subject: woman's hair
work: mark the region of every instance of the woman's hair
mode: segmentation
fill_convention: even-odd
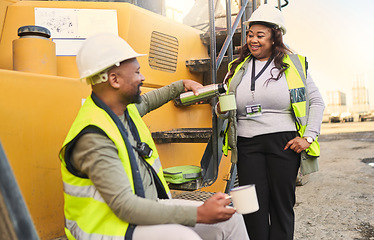
[[[265,26],[270,27],[272,36],[272,41],[273,39],[274,43],[272,47],[272,56],[271,56],[274,60],[275,67],[271,69],[271,78],[266,81],[275,80],[277,80],[283,75],[284,71],[288,69],[289,68],[289,64],[283,62],[283,60],[284,56],[288,53],[292,53],[290,49],[286,47],[284,43],[283,42],[283,36],[281,31],[279,28],[271,27],[267,25],[264,24]],[[236,68],[240,63],[244,61],[244,59],[250,55],[251,53],[248,47],[247,43],[245,43],[240,49],[239,58],[238,58],[233,62],[229,72],[226,76],[224,80],[227,84],[228,79],[230,79],[233,75]],[[273,76],[272,71],[275,68],[279,70],[279,74],[275,77]]]

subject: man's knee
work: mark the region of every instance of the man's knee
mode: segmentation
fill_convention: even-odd
[[[146,239],[155,240],[176,240],[174,239],[183,240],[201,240],[198,234],[190,228],[182,225],[176,224],[164,224],[160,225],[138,226],[134,230],[133,239],[136,240],[142,240]]]
[[[235,213],[229,220],[215,224],[197,224],[194,229],[203,239],[212,240],[222,239],[229,240],[248,240],[247,230],[245,226],[243,217],[241,214]]]
[[[194,231],[197,232],[200,237],[205,240],[218,240],[225,239],[224,236],[224,231],[222,228],[222,224],[198,224],[194,227]]]

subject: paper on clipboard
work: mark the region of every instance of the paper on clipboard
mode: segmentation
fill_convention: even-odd
[[[118,30],[117,11],[112,9],[79,9],[57,8],[35,8],[35,25],[46,27],[51,33],[51,37],[56,44],[56,54],[59,56],[68,56],[75,55],[83,40],[92,35],[103,32],[109,32],[118,35]]]

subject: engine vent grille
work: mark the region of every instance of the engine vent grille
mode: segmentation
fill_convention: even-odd
[[[178,47],[178,42],[177,38],[169,35],[164,34],[159,32],[153,31],[151,37],[150,49],[148,61],[151,68],[154,69],[169,72],[175,72],[177,67]]]

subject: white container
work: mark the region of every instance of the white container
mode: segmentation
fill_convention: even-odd
[[[244,185],[246,186],[242,186],[234,188],[230,191],[230,194],[233,205],[237,212],[241,214],[247,214],[255,212],[259,210],[259,208],[255,185]]]
[[[219,96],[219,100],[220,108],[221,112],[224,112],[237,109],[235,95],[233,94],[229,94],[225,95]]]

